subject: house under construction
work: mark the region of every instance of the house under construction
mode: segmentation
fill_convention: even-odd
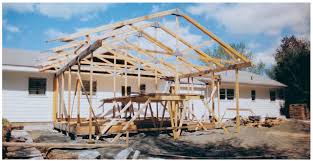
[[[214,113],[214,98],[218,95],[221,79],[214,73],[230,70],[236,70],[235,98],[236,104],[236,123],[238,132],[240,123],[239,116],[239,93],[238,70],[252,65],[250,60],[227,44],[190,17],[177,9],[174,9],[132,19],[101,26],[51,40],[48,42],[57,41],[64,44],[49,50],[53,55],[49,57],[47,62],[41,64],[41,72],[54,71],[55,73],[53,84],[53,104],[54,128],[74,136],[89,136],[90,142],[93,137],[98,138],[108,135],[114,135],[112,142],[117,142],[121,136],[131,133],[157,131],[169,131],[173,133],[174,139],[178,139],[182,130],[206,130],[212,128],[222,128],[227,131],[220,119]],[[103,98],[101,102],[92,102],[93,83],[94,75],[108,75],[112,76],[113,98]],[[141,79],[146,77],[154,78],[155,92],[151,93],[130,93],[127,87],[131,78],[136,78],[138,91],[141,91]],[[190,25],[198,32],[203,34],[208,39],[207,43],[194,45],[189,42],[181,31],[181,26]],[[206,86],[212,92],[206,96],[192,93],[194,79],[200,76],[211,78],[211,83]],[[196,107],[191,108],[189,100],[201,100],[208,113],[206,119],[201,120],[194,118],[194,111]],[[214,57],[202,50],[202,46],[221,46],[228,55],[228,59],[223,59],[217,56]],[[117,96],[116,77],[122,77],[124,81],[124,96]],[[165,81],[172,85],[168,91],[159,91],[158,81]],[[188,86],[188,91],[182,92],[179,81],[187,78]],[[89,118],[83,118],[79,116],[82,108],[89,108]],[[90,84],[88,88],[83,84],[82,73],[89,75]],[[81,94],[86,95],[88,102],[88,107],[80,106]],[[96,113],[96,108],[103,108],[110,109],[111,113],[102,112]],[[71,96],[71,83],[76,81],[74,96]],[[64,96],[64,92],[68,92],[68,97],[66,102]],[[77,79],[71,79],[73,73],[77,75]],[[170,19],[174,22],[172,26],[167,23]],[[76,108],[76,116],[73,115],[73,108]],[[64,78],[66,74],[68,78],[66,83]],[[64,88],[67,83],[67,89]]]

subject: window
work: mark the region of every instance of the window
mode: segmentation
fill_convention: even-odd
[[[131,86],[127,86],[127,94],[128,96],[131,95]],[[125,97],[125,86],[122,86],[121,89],[122,93],[121,91],[123,97],[124,95]]]
[[[46,89],[46,79],[44,78],[29,78],[29,84],[28,88],[29,94],[40,95],[45,95]]]
[[[254,100],[255,100],[256,96],[256,91],[255,90],[251,90],[251,99]]]
[[[146,85],[145,84],[141,84],[140,87],[140,93],[145,93],[146,89]]]
[[[234,89],[227,89],[227,100],[233,100],[234,98]]]
[[[83,85],[86,91],[87,95],[90,95],[90,81],[88,80],[83,80]],[[95,95],[97,91],[97,85],[96,81],[93,81],[93,82],[92,86],[93,84],[92,94]]]
[[[276,99],[276,92],[273,90],[271,90],[270,93],[270,99],[271,101],[275,101]]]
[[[226,97],[226,95],[225,91],[226,93],[225,89],[220,89],[220,99],[223,99],[223,101]]]

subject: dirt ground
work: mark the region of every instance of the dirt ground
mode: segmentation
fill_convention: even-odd
[[[160,134],[156,136],[141,134],[137,134],[130,137],[129,146],[134,150],[140,151],[139,159],[218,159],[238,159],[242,158],[267,159],[279,158],[288,159],[310,159],[310,122],[298,121],[293,121],[289,120],[284,122],[280,125],[271,128],[263,127],[258,128],[252,127],[241,127],[240,133],[234,133],[235,129],[232,127],[228,128],[230,132],[230,135],[224,134],[223,129],[216,129],[207,131],[187,132],[182,132],[182,135],[178,141],[174,141],[169,134]],[[53,130],[31,130],[29,131],[33,138],[34,142],[86,142],[86,140],[79,138],[73,141],[69,138]],[[40,150],[48,159],[75,159],[74,153],[76,153],[85,149],[53,149],[41,148]],[[101,159],[113,159],[123,148],[100,148],[95,150],[101,154]],[[108,142],[108,140],[98,141],[103,143]]]

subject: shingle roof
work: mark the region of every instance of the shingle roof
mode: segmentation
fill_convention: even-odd
[[[38,67],[37,65],[44,59],[49,55],[41,53],[37,51],[26,50],[9,48],[3,48],[2,51],[2,64],[5,65],[23,66],[30,67]]]
[[[257,85],[269,86],[282,87],[287,87],[286,85],[279,82],[275,80],[269,78],[265,76],[258,75],[250,72],[244,71],[239,71],[239,80],[240,84]],[[221,79],[223,83],[235,83],[235,71],[233,70],[229,70],[231,71],[227,71],[216,73],[216,74],[221,76]],[[210,78],[205,78],[201,78],[198,79],[204,82],[210,82]]]
[[[39,53],[38,51],[34,51],[17,49],[7,48],[3,48],[2,51],[2,64],[5,65],[23,66],[32,67],[38,67],[37,65],[45,59],[46,59],[48,55],[47,54]],[[243,71],[239,71],[239,81],[241,84],[260,85],[272,86],[281,87],[285,87],[287,86],[277,81],[271,79],[264,76],[262,76],[249,72]],[[218,73],[215,73],[221,75],[222,82],[227,83],[235,83],[235,72],[236,71],[232,70],[231,71],[227,71]],[[210,78],[200,77],[194,79],[194,84],[205,84],[202,82],[210,82]],[[181,79],[181,83],[187,83],[189,79],[185,78]]]

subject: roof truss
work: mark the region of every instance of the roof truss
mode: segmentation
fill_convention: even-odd
[[[54,55],[49,57],[47,61],[41,64],[41,71],[51,70],[55,70],[57,76],[71,68],[75,70],[79,61],[82,64],[82,69],[87,71],[91,69],[83,65],[87,65],[93,62],[95,70],[109,73],[113,73],[117,72],[121,74],[125,72],[136,74],[136,71],[141,70],[142,74],[149,75],[157,75],[160,77],[172,78],[178,75],[180,78],[189,77],[193,77],[206,74],[211,72],[229,70],[236,68],[241,68],[251,66],[251,61],[243,55],[239,53],[229,45],[224,42],[197,22],[187,15],[182,13],[178,10],[174,9],[115,23],[60,37],[47,42],[56,41],[64,42],[66,44],[45,51],[54,53]],[[206,41],[202,44],[197,44],[193,45],[184,38],[185,35],[179,33],[179,18],[181,18],[201,31],[212,40]],[[203,46],[208,46],[213,43],[219,45],[228,53],[231,59],[227,60],[213,57],[206,53],[202,50]],[[159,19],[167,16],[176,16],[176,33],[165,25],[160,23]],[[172,46],[161,40],[157,36],[157,31],[165,33],[168,38],[176,41],[176,46]],[[195,63],[195,59],[202,60],[206,65]],[[178,42],[186,48],[181,50],[177,45]],[[155,35],[148,31],[152,28],[155,29]],[[93,53],[93,61],[90,61],[90,54]],[[113,63],[112,60],[113,59],[123,63]],[[149,21],[157,19],[154,23]],[[144,45],[139,43],[144,41]],[[95,58],[100,61],[94,61]]]

